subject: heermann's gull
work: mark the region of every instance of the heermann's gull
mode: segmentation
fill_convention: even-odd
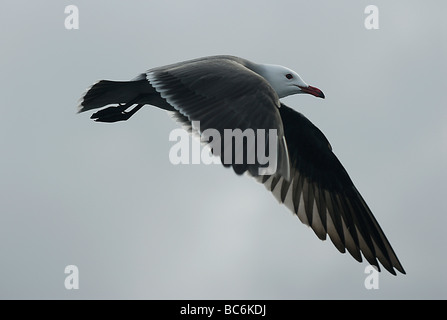
[[[305,93],[324,98],[322,91],[305,83],[297,73],[285,67],[274,65],[258,64],[233,56],[211,56],[151,69],[129,81],[116,81],[102,80],[93,85],[84,96],[79,107],[79,113],[113,104],[119,104],[94,113],[91,118],[101,122],[114,122],[128,119],[144,105],[149,104],[175,113],[182,123],[189,124],[200,120],[200,133],[207,129],[214,129],[221,133],[226,129],[266,129],[276,129],[277,155],[277,171],[269,175],[259,175],[257,170],[261,167],[261,163],[229,163],[237,174],[248,172],[261,182],[305,224],[311,227],[319,238],[325,240],[327,233],[339,252],[345,253],[346,248],[356,260],[362,261],[361,252],[369,263],[380,269],[378,261],[392,274],[396,274],[394,268],[401,272],[405,272],[390,244],[371,211],[356,188],[342,165],[334,154],[328,141],[321,131],[301,114],[281,103],[279,99],[292,94]]]

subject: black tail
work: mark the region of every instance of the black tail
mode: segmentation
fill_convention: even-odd
[[[149,97],[155,93],[155,91],[148,81],[144,79],[145,80],[127,81],[118,81],[102,80],[93,85],[86,93],[81,100],[82,100],[79,106],[79,112],[82,112],[112,104],[117,104],[133,102],[136,103],[148,103],[144,100],[149,100]]]

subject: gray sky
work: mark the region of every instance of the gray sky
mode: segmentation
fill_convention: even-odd
[[[447,46],[446,1],[277,1],[194,1],[130,1],[115,3],[108,1],[7,1],[0,13],[2,113],[0,120],[0,298],[22,298],[277,299],[384,299],[447,298],[445,269],[446,215],[447,112],[444,104]],[[366,263],[359,264],[347,254],[341,255],[329,241],[322,242],[262,186],[249,177],[238,177],[228,169],[214,165],[172,165],[169,161],[169,132],[178,126],[162,111],[147,106],[126,123],[102,124],[89,121],[90,113],[76,115],[77,102],[87,87],[101,79],[127,80],[152,67],[213,54],[232,54],[262,63],[282,64],[298,72],[306,82],[323,90],[326,100],[300,95],[286,98],[283,102],[303,113],[322,130],[381,225],[408,274],[404,276],[381,273],[378,291],[364,289]],[[73,264],[79,268],[80,290],[64,289],[64,267]],[[65,6],[70,4],[79,6],[80,30],[65,30]],[[371,3],[379,7],[379,30],[366,30],[364,8]]]

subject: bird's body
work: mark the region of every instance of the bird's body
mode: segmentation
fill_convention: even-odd
[[[79,108],[79,112],[115,104],[120,105],[102,109],[91,116],[98,122],[111,122],[126,120],[147,103],[175,113],[180,121],[188,125],[200,120],[200,134],[208,129],[223,133],[225,129],[256,130],[276,130],[276,171],[266,174],[259,174],[262,164],[257,161],[253,162],[245,161],[235,163],[233,154],[232,162],[223,164],[231,166],[238,175],[247,172],[261,182],[304,223],[311,227],[320,239],[325,239],[327,234],[339,251],[343,252],[347,249],[356,260],[362,261],[361,252],[370,264],[380,267],[377,259],[390,273],[395,274],[395,269],[405,274],[403,268],[380,227],[363,199],[353,184],[347,173],[332,151],[328,141],[318,128],[302,115],[281,103],[280,98],[293,94],[305,93],[324,98],[324,94],[317,88],[307,85],[296,72],[282,66],[258,64],[234,56],[212,56],[151,69],[129,81],[100,81],[91,87],[84,96]],[[251,150],[248,142],[244,144],[246,154],[273,140],[255,140]],[[225,151],[224,147],[220,155],[223,160]],[[133,109],[125,111],[135,105]]]

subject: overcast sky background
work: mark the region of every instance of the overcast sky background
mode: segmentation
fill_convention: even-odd
[[[2,100],[0,126],[0,298],[106,299],[110,298],[183,299],[447,299],[446,252],[447,111],[445,101],[447,61],[446,1],[203,1],[52,1],[4,1],[0,15],[0,83]],[[326,136],[385,232],[408,274],[395,276],[381,272],[378,291],[364,289],[366,263],[359,264],[349,254],[340,254],[329,240],[322,242],[255,180],[216,165],[172,165],[169,161],[169,133],[177,126],[165,112],[147,106],[127,122],[103,124],[89,120],[90,113],[76,115],[76,106],[85,89],[99,79],[127,80],[152,67],[214,54],[232,54],[262,63],[282,64],[298,72],[306,82],[323,90],[326,100],[300,95],[284,98],[285,103],[306,115]],[[80,290],[64,289],[64,267],[73,264],[79,267]],[[65,30],[65,6],[69,4],[79,6],[80,30]],[[366,30],[364,8],[371,3],[379,7],[379,30]]]

